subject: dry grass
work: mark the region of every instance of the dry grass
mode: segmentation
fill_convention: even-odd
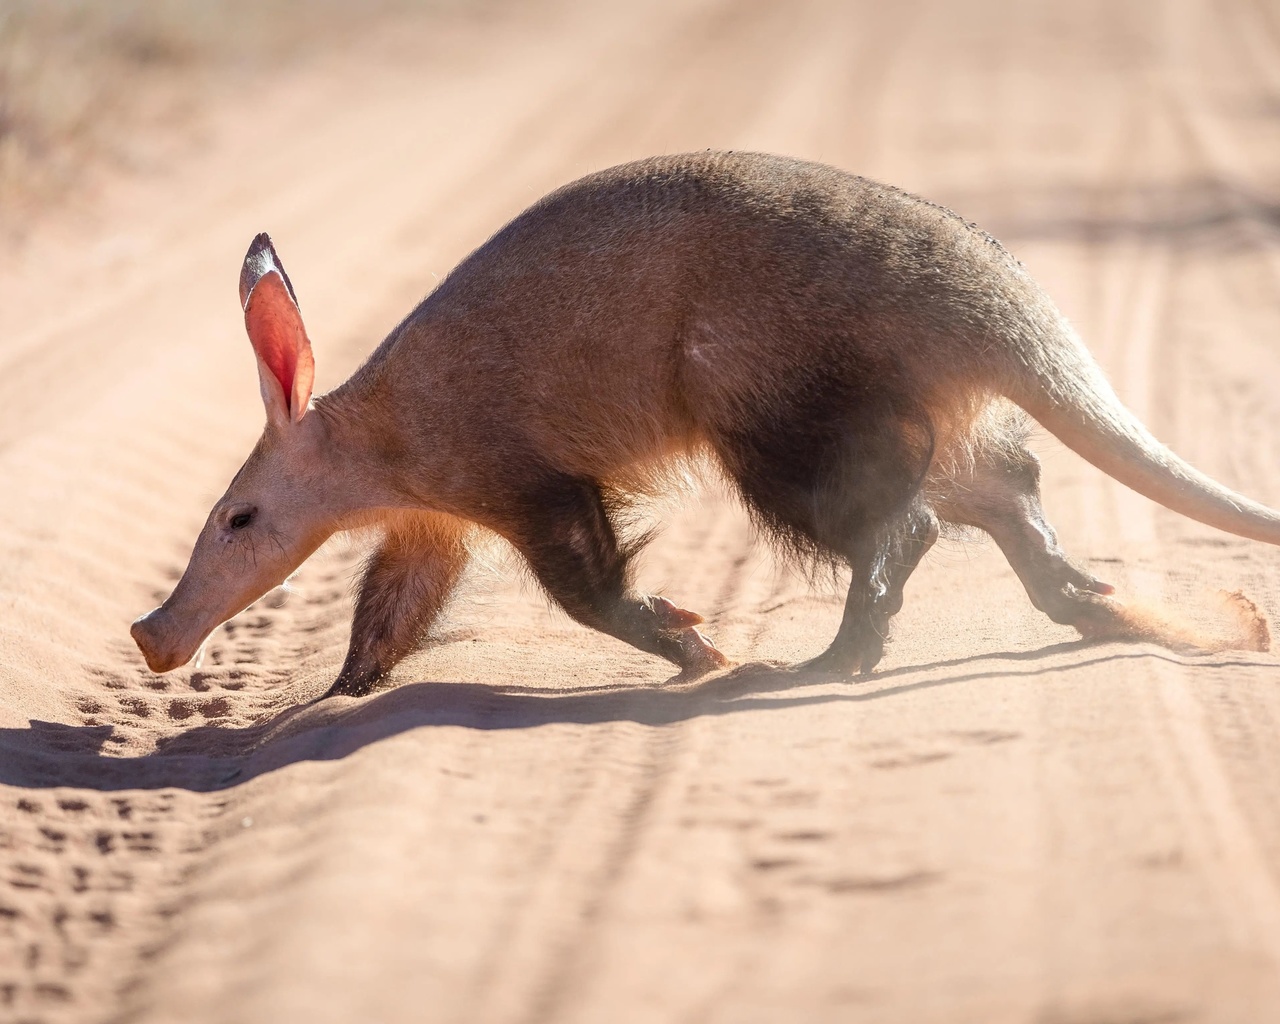
[[[222,76],[259,74],[336,42],[369,25],[370,18],[462,7],[468,0],[145,0],[0,0],[0,221],[9,224],[63,196],[84,178],[85,169],[106,161],[127,164],[155,159],[142,138],[165,134],[151,131],[159,123],[177,130],[195,118],[210,89]]]

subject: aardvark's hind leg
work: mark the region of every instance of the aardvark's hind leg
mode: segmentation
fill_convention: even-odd
[[[1055,532],[1047,521],[1041,504],[1039,485],[1039,462],[1032,453],[1017,444],[979,453],[972,478],[934,506],[943,520],[979,528],[992,536],[1023,584],[1034,606],[1054,621],[1075,627],[1085,638],[1124,638],[1134,631],[1120,604],[1109,597],[1115,589],[1070,562],[1058,545]]]
[[[1031,452],[1007,450],[981,466],[970,486],[956,490],[962,497],[941,502],[936,506],[944,519],[978,527],[992,535],[1023,583],[1033,604],[1056,622],[1072,626],[1087,640],[1151,641],[1178,651],[1197,652],[1228,649],[1269,650],[1270,639],[1266,621],[1244,594],[1224,595],[1238,618],[1238,629],[1225,635],[1213,632],[1205,633],[1142,604],[1125,604],[1110,596],[1115,589],[1069,562],[1059,547],[1040,504],[1037,463]]]
[[[870,671],[882,658],[890,617],[901,608],[904,583],[937,537],[937,520],[916,494],[933,453],[932,426],[906,395],[893,393],[882,374],[869,372],[866,377],[880,382],[874,390],[857,386],[857,381],[821,379],[792,396],[790,406],[759,414],[750,424],[730,424],[712,432],[712,443],[759,525],[802,554],[843,561],[851,567],[852,577],[839,632],[827,651],[804,666],[848,674]]]
[[[629,553],[621,549],[598,484],[559,475],[530,490],[518,504],[522,512],[507,532],[545,590],[577,621],[678,665],[689,679],[729,664],[727,659],[694,627],[703,621],[698,614],[681,609],[663,597],[638,595],[630,586]]]
[[[348,652],[339,676],[326,695],[364,695],[401,660],[420,645],[448,599],[466,563],[465,526],[453,517],[423,513],[389,531],[378,549],[368,561],[359,588]]]
[[[849,558],[853,573],[839,630],[831,645],[820,655],[798,667],[846,674],[871,672],[882,658],[889,631],[889,619],[902,608],[904,587],[908,579],[938,537],[939,531],[937,517],[922,503],[918,503],[896,526],[880,531],[856,547]]]

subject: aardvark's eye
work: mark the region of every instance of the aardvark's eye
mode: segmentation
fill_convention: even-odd
[[[229,522],[231,529],[238,530],[245,528],[250,524],[253,518],[253,512],[242,512],[233,516]]]

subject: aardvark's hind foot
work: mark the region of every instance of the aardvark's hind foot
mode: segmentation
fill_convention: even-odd
[[[1117,598],[1080,590],[1069,585],[1062,591],[1072,602],[1071,624],[1087,642],[1152,642],[1182,653],[1192,653],[1202,648],[1193,631],[1154,606],[1133,602],[1123,602]]]
[[[874,634],[859,644],[842,645],[839,640],[820,655],[795,665],[791,670],[799,673],[817,673],[850,677],[857,675],[869,675],[883,657],[885,641],[879,634]]]
[[[1082,602],[1083,612],[1073,624],[1087,641],[1105,641],[1151,642],[1183,654],[1214,653],[1227,650],[1266,651],[1270,649],[1270,633],[1267,621],[1252,601],[1238,591],[1220,594],[1222,615],[1214,616],[1212,621],[1203,621],[1203,615],[1196,621],[1185,620],[1174,610],[1140,601],[1124,602],[1091,594]]]

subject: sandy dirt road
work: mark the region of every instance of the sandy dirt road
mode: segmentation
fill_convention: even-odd
[[[239,260],[254,232],[271,230],[292,273],[316,346],[320,388],[336,384],[456,259],[540,193],[583,172],[642,155],[708,147],[775,150],[834,163],[948,203],[1002,237],[1060,301],[1131,404],[1161,438],[1224,483],[1280,505],[1280,15],[1266,3],[694,2],[552,8],[389,32],[220,102],[196,152],[164,173],[106,182],[92,218],[51,217],[23,249],[0,257],[0,1020],[187,1022],[1031,1022],[1051,1024],[1280,1020],[1280,671],[1273,655],[1180,656],[1146,645],[1081,646],[1034,611],[992,545],[943,543],[914,577],[882,670],[857,686],[720,679],[678,690],[662,664],[576,627],[504,569],[500,557],[467,584],[436,646],[406,663],[383,693],[305,707],[335,675],[346,641],[354,551],[335,543],[307,564],[290,596],[272,595],[216,633],[202,667],[151,677],[128,639],[127,622],[168,592],[207,510],[258,434],[262,410],[234,296]],[[1191,524],[1125,491],[1046,441],[1046,505],[1069,550],[1127,592],[1197,608],[1214,589],[1241,587],[1272,616],[1280,614],[1280,553]],[[808,657],[834,633],[841,602],[776,570],[734,506],[710,493],[678,510],[645,559],[641,580],[707,615],[719,646],[741,660]]]

